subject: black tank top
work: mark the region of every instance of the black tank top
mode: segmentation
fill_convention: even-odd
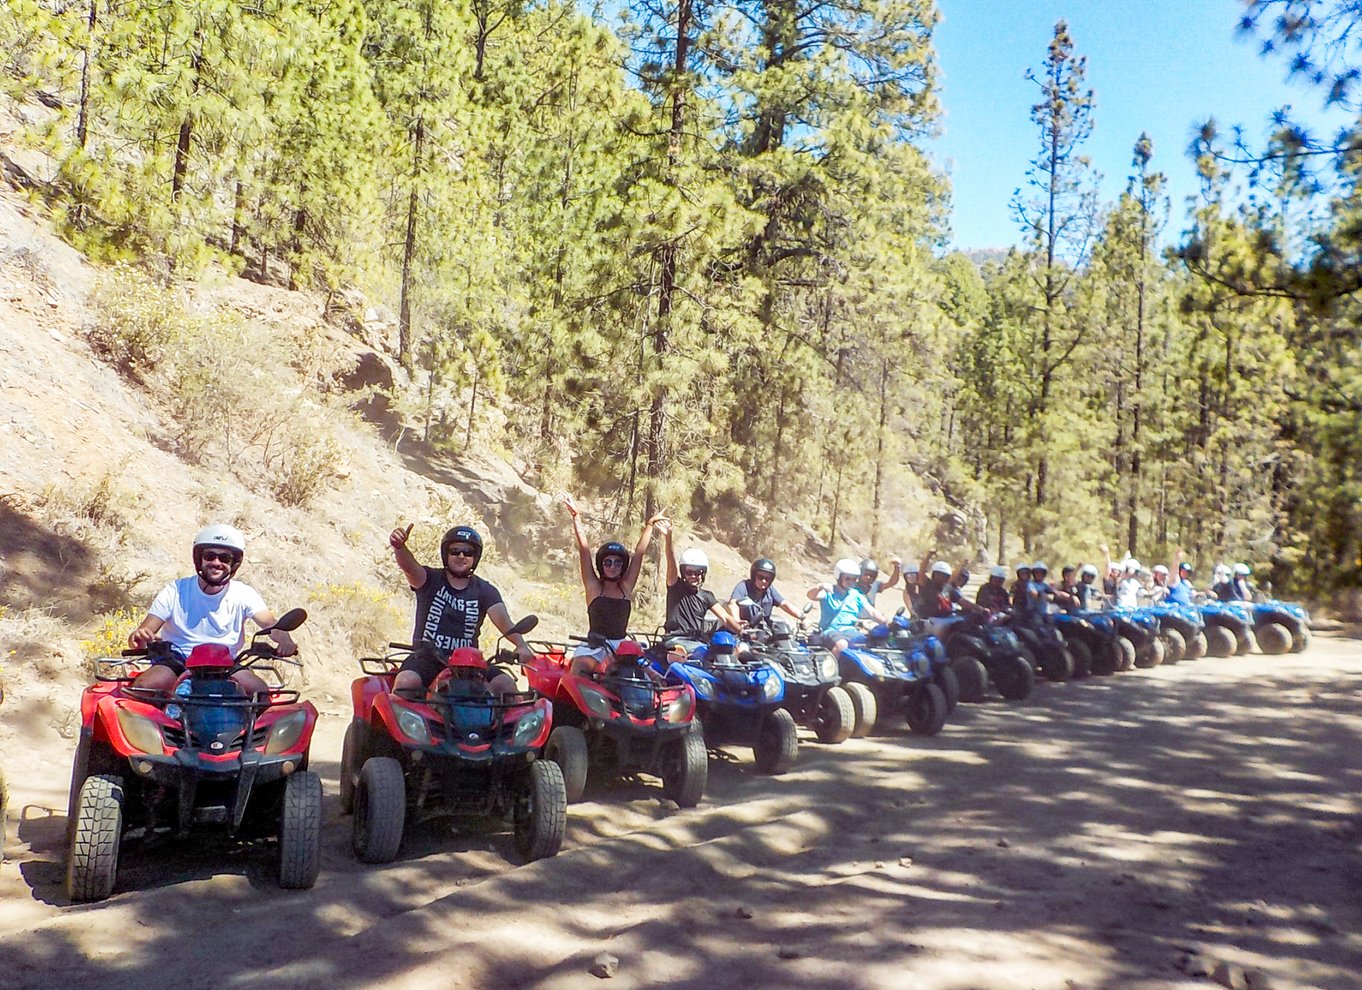
[[[632,604],[630,598],[617,598],[599,595],[588,604],[589,633],[612,640],[622,639],[626,637],[628,623],[631,613]]]

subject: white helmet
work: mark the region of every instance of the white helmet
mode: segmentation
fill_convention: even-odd
[[[1098,575],[1098,570],[1095,565],[1088,563],[1082,566],[1080,570],[1080,575],[1095,577]]]
[[[855,560],[850,558],[842,558],[837,561],[834,566],[834,571],[835,579],[839,580],[844,577],[855,577],[859,578],[861,571],[859,563]]]
[[[947,562],[940,560],[934,563],[930,570],[930,574],[934,575],[938,574],[942,574],[948,577],[952,575],[953,570]]]
[[[1132,557],[1127,557],[1122,566],[1124,571],[1130,573],[1138,573],[1142,568],[1141,563],[1136,559]]]
[[[908,563],[904,569],[904,573],[909,576],[916,576],[920,574],[920,565],[916,563]]]
[[[1152,573],[1157,575],[1160,574],[1167,576],[1169,574],[1169,570],[1167,566],[1162,564],[1157,564],[1152,569]]]
[[[240,555],[244,555],[245,545],[244,535],[237,528],[224,524],[212,524],[201,529],[194,539],[192,547],[196,550],[202,546],[219,546],[234,550]]]
[[[1221,563],[1216,565],[1213,570],[1213,578],[1217,583],[1222,582],[1229,577],[1231,573],[1230,568],[1226,565]]]
[[[1036,561],[1031,564],[1032,572],[1040,571],[1048,573],[1048,566],[1042,561]]]
[[[709,566],[707,556],[703,551],[697,548],[687,548],[681,555],[679,562],[680,566],[698,568],[707,572]]]
[[[990,578],[1001,578],[1005,579],[1008,575],[1007,569],[1002,565],[995,565],[989,570]]]
[[[1251,569],[1246,563],[1238,562],[1233,565],[1233,573],[1237,576],[1247,576],[1252,573]]]

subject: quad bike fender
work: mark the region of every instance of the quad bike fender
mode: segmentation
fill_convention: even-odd
[[[367,721],[372,731],[378,732],[386,736],[401,747],[428,745],[429,739],[414,740],[403,731],[399,722],[396,709],[401,702],[395,702],[391,693],[386,691],[373,697]],[[402,705],[408,708],[421,707]]]
[[[369,721],[369,713],[377,696],[388,694],[395,679],[395,675],[370,675],[354,679],[351,685],[351,694],[354,716],[363,721]]]

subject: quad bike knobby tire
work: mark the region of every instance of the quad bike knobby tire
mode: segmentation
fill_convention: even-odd
[[[1074,671],[1074,660],[1067,647],[1060,647],[1050,651],[1050,655],[1041,663],[1041,673],[1047,680],[1058,683],[1066,682],[1072,678]]]
[[[1007,658],[996,665],[992,675],[994,683],[1003,699],[1019,702],[1029,696],[1035,684],[1035,671],[1030,662],[1022,655]]]
[[[1091,670],[1094,675],[1109,676],[1113,674],[1120,668],[1124,656],[1119,639],[1102,643],[1100,648],[1091,654]]]
[[[1160,635],[1149,638],[1136,652],[1135,664],[1136,668],[1148,669],[1162,665],[1165,655],[1164,642]]]
[[[1290,630],[1286,625],[1276,622],[1267,622],[1258,626],[1255,631],[1257,642],[1261,652],[1270,655],[1278,655],[1290,652],[1293,645],[1293,638]]]
[[[530,765],[526,784],[522,792],[516,796],[513,814],[514,837],[517,850],[526,863],[556,855],[561,848],[566,826],[567,798],[564,776],[559,764],[550,760],[540,760]]]
[[[401,844],[405,825],[406,790],[402,767],[396,759],[389,757],[374,757],[366,761],[360,771],[356,790],[352,831],[352,849],[359,860],[371,864],[391,862],[396,856]]]
[[[855,721],[851,736],[857,738],[867,737],[873,730],[877,721],[878,707],[876,696],[867,686],[857,682],[851,682],[843,685],[852,702]]]
[[[775,775],[786,773],[794,764],[798,750],[798,739],[796,725],[790,712],[781,707],[767,714],[759,728],[757,740],[753,748],[754,759],[758,770],[764,773]]]
[[[702,731],[692,730],[673,743],[662,773],[664,797],[673,800],[682,808],[693,808],[700,802],[707,782],[708,770],[708,757]]]
[[[988,672],[981,660],[974,653],[960,653],[950,661],[956,675],[960,691],[960,700],[969,703],[975,703],[983,701],[987,693],[988,681]]]
[[[1208,644],[1205,629],[1200,629],[1191,638],[1186,640],[1186,648],[1184,654],[1184,659],[1192,660],[1204,658],[1207,654]]]
[[[1092,674],[1093,660],[1092,650],[1086,642],[1075,639],[1067,643],[1067,647],[1073,660],[1073,678],[1078,679],[1086,678]]]
[[[585,790],[589,767],[588,745],[582,731],[575,726],[561,725],[553,729],[545,747],[544,758],[558,765],[563,777],[568,803],[580,802]]]
[[[1309,628],[1301,625],[1293,636],[1293,640],[1291,652],[1296,653],[1304,652],[1310,644],[1312,636],[1311,632]]]
[[[113,775],[97,775],[86,778],[78,795],[72,841],[69,852],[66,883],[68,897],[74,901],[93,901],[106,899],[112,892],[116,881],[123,821],[124,792],[121,778]]]
[[[838,744],[850,737],[856,721],[853,703],[847,691],[839,686],[833,686],[826,691],[820,704],[814,730],[819,741],[828,744]]]
[[[1237,640],[1232,630],[1222,625],[1208,625],[1206,630],[1207,646],[1207,655],[1219,658],[1234,656],[1237,648]]]
[[[1164,645],[1164,657],[1162,662],[1166,665],[1175,664],[1182,660],[1186,653],[1186,640],[1178,630],[1170,628],[1161,631],[1161,638]]]
[[[933,677],[933,681],[942,691],[946,699],[948,716],[959,704],[961,690],[959,680],[954,670],[948,665],[938,670]]]
[[[322,786],[320,775],[311,771],[297,771],[286,779],[279,833],[279,885],[285,889],[310,889],[316,882],[321,866]]]
[[[946,723],[948,712],[945,694],[935,683],[925,682],[910,690],[906,708],[906,720],[911,732],[921,735],[937,735]]]
[[[1118,637],[1118,642],[1121,652],[1121,659],[1117,670],[1124,672],[1132,670],[1136,667],[1136,661],[1137,651],[1132,641],[1124,636]]]
[[[341,810],[345,814],[353,813],[356,785],[360,769],[367,760],[369,743],[369,726],[360,719],[353,719],[346,731],[343,741],[339,783]]]

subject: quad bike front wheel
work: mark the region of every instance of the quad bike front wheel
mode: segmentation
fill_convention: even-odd
[[[1304,652],[1310,644],[1312,636],[1310,629],[1302,624],[1293,635],[1293,639],[1291,652],[1296,653]]]
[[[1293,645],[1293,639],[1290,629],[1284,624],[1277,622],[1265,622],[1257,627],[1255,631],[1258,645],[1262,653],[1270,655],[1278,655],[1290,652]]]
[[[398,761],[390,757],[374,757],[364,762],[358,777],[352,823],[352,849],[359,860],[371,864],[391,862],[396,856],[401,844],[405,825],[406,789],[402,768]]]
[[[586,740],[581,730],[575,726],[561,725],[553,729],[545,747],[544,758],[557,764],[561,771],[566,790],[566,799],[570,804],[580,801],[585,790],[589,767],[589,754]]]
[[[124,795],[122,778],[112,775],[96,775],[85,779],[78,795],[72,841],[69,852],[66,884],[68,896],[72,901],[94,901],[106,899],[112,892],[116,881],[123,821]]]
[[[663,792],[665,797],[674,801],[682,808],[692,808],[698,805],[704,793],[708,774],[708,757],[702,731],[690,731],[673,744],[663,771]]]
[[[988,681],[988,671],[978,655],[972,652],[961,652],[951,659],[951,664],[956,676],[960,694],[960,700],[969,703],[975,703],[983,701],[987,693]]]
[[[1115,673],[1121,666],[1123,655],[1119,639],[1114,639],[1108,642],[1101,642],[1096,649],[1091,652],[1091,672],[1096,675],[1103,676],[1109,676]]]
[[[1200,629],[1191,637],[1186,639],[1186,648],[1184,654],[1184,659],[1193,660],[1204,658],[1207,654],[1208,644],[1205,629]]]
[[[757,769],[764,773],[775,775],[784,774],[794,765],[798,751],[798,739],[796,725],[790,711],[778,707],[766,715],[760,725],[753,753]]]
[[[1035,679],[1035,671],[1028,659],[1020,654],[1001,659],[993,668],[992,678],[1002,698],[1013,701],[1021,701],[1028,697],[1034,687]]]
[[[1077,679],[1087,678],[1093,671],[1093,655],[1090,646],[1081,639],[1074,638],[1066,643],[1073,661],[1073,677]]]
[[[1121,651],[1121,658],[1118,667],[1119,671],[1126,672],[1134,669],[1136,665],[1137,650],[1133,642],[1127,636],[1122,636],[1117,640]]]
[[[1150,636],[1136,651],[1135,664],[1137,668],[1147,669],[1159,666],[1163,663],[1165,655],[1164,643],[1161,636]]]
[[[1177,663],[1183,659],[1186,653],[1186,640],[1177,629],[1169,628],[1163,630],[1160,635],[1164,646],[1164,655],[1163,664],[1168,665]]]
[[[948,712],[945,694],[935,683],[925,682],[910,690],[906,708],[906,722],[913,733],[920,735],[937,735],[946,723]]]
[[[961,689],[959,680],[954,670],[947,665],[936,671],[932,680],[942,691],[946,699],[948,714],[954,711],[960,701]]]
[[[339,780],[339,789],[341,809],[344,814],[353,813],[356,787],[359,771],[368,758],[369,732],[368,724],[357,718],[352,720],[344,735]]]
[[[285,786],[279,833],[279,885],[285,889],[310,889],[315,883],[320,871],[321,853],[322,799],[323,793],[320,775],[311,771],[298,771],[288,777]]]
[[[848,692],[839,686],[833,686],[826,691],[820,703],[814,730],[819,741],[828,744],[839,744],[849,738],[855,726],[855,712],[852,700]]]
[[[555,855],[560,851],[566,827],[567,792],[563,773],[558,763],[546,759],[531,763],[524,788],[516,797],[513,818],[516,849],[527,863]]]
[[[878,703],[876,697],[869,687],[858,682],[851,682],[843,685],[852,702],[854,717],[854,727],[850,736],[857,738],[867,737],[873,730],[877,721],[878,711]]]

